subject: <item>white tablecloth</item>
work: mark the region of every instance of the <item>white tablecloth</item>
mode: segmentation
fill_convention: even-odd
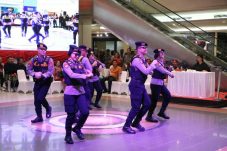
[[[215,94],[215,73],[213,72],[198,72],[194,71],[186,72],[182,71],[184,72],[173,72],[175,77],[173,78],[168,77],[168,82],[167,86],[172,95],[178,96],[193,97],[204,98],[213,97]]]

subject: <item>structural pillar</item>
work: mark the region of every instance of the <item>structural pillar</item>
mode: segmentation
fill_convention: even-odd
[[[80,0],[79,3],[79,15],[80,13],[79,22],[79,45],[83,44],[84,45],[91,48],[92,46],[92,28],[91,28],[93,16],[93,1],[91,0]]]

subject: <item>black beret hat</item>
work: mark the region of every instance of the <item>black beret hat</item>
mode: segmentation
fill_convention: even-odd
[[[136,43],[135,41],[136,48],[140,47],[141,46],[146,46],[147,48],[148,44],[145,42],[141,41],[137,41]]]
[[[158,49],[156,49],[152,52],[157,53],[158,53],[162,51],[165,52],[165,50],[160,48]]]
[[[45,48],[47,51],[47,46],[43,43],[38,43],[37,46],[37,48],[42,48],[40,49]]]
[[[69,57],[73,52],[78,52],[79,54],[78,49],[79,48],[75,45],[69,45],[69,49],[68,53]]]
[[[87,51],[87,47],[84,45],[80,45],[78,48],[79,51],[83,50]]]

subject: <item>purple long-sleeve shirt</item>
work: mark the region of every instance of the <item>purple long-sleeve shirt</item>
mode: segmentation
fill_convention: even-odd
[[[143,58],[135,58],[134,60],[133,58],[132,65],[133,66],[137,68],[143,73],[147,75],[151,73],[156,67],[154,63],[153,63],[147,67],[145,66],[141,59]]]
[[[91,73],[93,69],[91,64],[88,58],[87,57],[83,57],[82,61],[81,61],[83,65],[85,68],[86,69],[90,71]],[[99,78],[94,76],[88,79],[89,82],[97,81],[98,79]],[[94,77],[94,78],[93,79],[93,77]]]
[[[82,62],[82,63],[85,68],[86,69],[92,72],[93,69],[91,64],[88,58],[87,57],[83,57]]]

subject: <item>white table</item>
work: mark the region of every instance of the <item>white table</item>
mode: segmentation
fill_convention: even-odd
[[[173,72],[173,73],[175,77],[173,78],[168,77],[168,82],[167,86],[172,95],[178,96],[189,97],[206,98],[215,96],[215,73],[213,72],[201,72],[191,71],[187,72],[184,71],[180,72]]]

